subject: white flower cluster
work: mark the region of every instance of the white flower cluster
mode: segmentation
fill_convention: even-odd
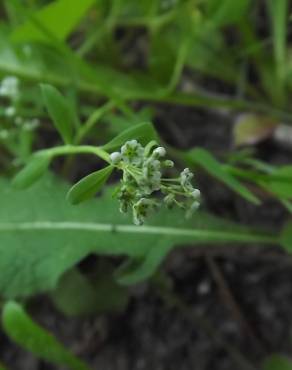
[[[1,115],[5,119],[6,123],[6,127],[0,131],[0,139],[4,140],[15,134],[20,129],[24,131],[31,131],[35,129],[39,124],[39,120],[35,118],[31,119],[27,119],[23,118],[19,115],[19,111],[22,105],[20,90],[20,82],[18,78],[14,76],[7,76],[3,78],[0,84],[0,97],[5,99],[5,109],[0,109]]]
[[[7,76],[1,81],[0,88],[0,96],[7,97],[13,100],[17,99],[19,95],[19,81],[17,77],[13,76]]]
[[[165,159],[166,151],[164,147],[157,147],[156,142],[150,142],[145,148],[136,140],[129,140],[121,148],[120,152],[115,152],[110,155],[111,162],[114,166],[123,171],[123,177],[121,181],[121,186],[118,194],[118,198],[120,202],[120,211],[125,213],[132,209],[133,217],[133,222],[137,225],[142,225],[149,213],[156,209],[164,203],[169,209],[176,205],[186,210],[186,216],[190,217],[199,206],[200,191],[194,188],[191,182],[193,175],[188,168],[184,169],[178,178],[163,178],[163,171],[175,165],[171,160]],[[159,197],[159,193],[163,194],[163,198]]]

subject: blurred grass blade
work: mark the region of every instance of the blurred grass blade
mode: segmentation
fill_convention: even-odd
[[[2,315],[2,322],[4,330],[9,337],[20,346],[44,360],[48,361],[59,366],[65,366],[69,369],[74,370],[90,370],[90,368],[84,363],[73,355],[60,344],[55,337],[48,332],[33,321],[23,309],[20,305],[14,302],[9,302],[5,304]]]
[[[88,199],[92,197],[99,191],[100,191],[103,186],[111,174],[114,168],[113,166],[108,166],[98,171],[94,172],[87,176],[83,178],[72,187],[67,194],[67,198],[71,204],[77,204]]]
[[[286,165],[288,166],[283,166],[275,169],[271,175],[264,181],[257,181],[263,188],[269,192],[273,193],[273,194],[281,199],[287,200],[292,199],[292,166]]]
[[[145,145],[152,140],[158,140],[158,136],[152,124],[150,123],[141,123],[134,126],[124,131],[118,135],[109,142],[101,148],[107,151],[111,151],[119,148],[127,141],[132,139],[136,139],[138,141],[143,145]]]
[[[60,134],[66,144],[72,143],[73,137],[73,129],[77,126],[76,121],[78,120],[73,109],[68,102],[60,92],[54,87],[46,84],[42,84],[41,88],[45,104],[50,116],[52,119],[56,128]]]
[[[189,161],[199,165],[207,171],[208,173],[224,183],[226,185],[234,191],[239,194],[244,198],[252,203],[256,204],[260,204],[259,199],[240,182],[236,178],[226,171],[224,169],[220,163],[213,157],[211,153],[206,150],[201,148],[197,148],[188,152],[187,157]]]
[[[267,0],[269,10],[271,19],[273,36],[274,55],[276,66],[276,73],[280,91],[283,95],[283,90],[285,81],[286,73],[287,41],[287,29],[288,7],[288,0]]]
[[[242,18],[246,16],[251,0],[237,0],[236,2],[233,0],[207,0],[207,18],[212,26],[216,27],[220,27],[228,25],[239,22]]]
[[[280,240],[282,246],[290,253],[292,252],[292,222],[289,222],[284,228],[281,235]]]
[[[292,370],[292,360],[287,357],[279,355],[272,355],[264,361],[263,368],[261,369],[266,370]]]
[[[47,170],[50,164],[51,158],[46,155],[34,155],[28,163],[14,178],[12,183],[15,188],[22,189],[27,188],[35,182],[41,177],[42,177]]]
[[[46,29],[48,29],[53,36],[62,41],[66,39],[79,23],[82,18],[93,4],[94,4],[96,0],[58,0],[52,2],[33,14],[36,20],[41,24],[43,24]],[[38,41],[43,41],[48,42],[50,40],[44,32],[36,26],[36,24],[30,20],[27,20],[24,24],[15,29],[12,35],[12,40],[17,42]]]

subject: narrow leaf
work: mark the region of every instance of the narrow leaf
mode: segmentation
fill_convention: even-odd
[[[32,158],[24,168],[14,177],[13,181],[13,185],[14,187],[19,189],[23,189],[28,187],[38,180],[47,170],[50,164],[51,159],[49,156],[43,155],[36,155],[32,157]]]
[[[276,196],[282,199],[292,199],[292,166],[286,165],[288,166],[283,166],[276,169],[273,172],[266,181],[259,181],[259,184],[268,191],[272,193]]]
[[[60,366],[65,366],[69,369],[76,370],[89,370],[89,367],[84,363],[73,355],[60,344],[55,337],[48,332],[33,321],[23,309],[20,305],[14,302],[9,302],[5,304],[3,311],[2,318],[3,327],[6,333],[11,339],[24,348],[44,360]]]
[[[94,4],[95,0],[56,0],[45,6],[35,13],[33,15],[37,21],[43,25],[53,36],[60,40],[65,40],[78,24],[82,18],[93,4]],[[46,41],[44,42],[53,41],[39,28],[38,28],[36,24],[30,20],[27,20],[24,24],[15,29],[12,35],[12,40],[17,42],[32,41]]]
[[[290,221],[284,228],[281,235],[281,243],[284,248],[290,253],[292,252],[292,224]]]
[[[72,108],[65,98],[61,94],[57,89],[50,85],[44,84],[41,87],[44,100],[45,104],[50,116],[51,117],[56,128],[59,132],[65,143],[69,144],[72,142],[73,134],[73,128],[76,127],[76,121],[78,120]]]
[[[73,204],[77,204],[88,199],[92,197],[99,191],[100,191],[103,186],[111,174],[114,168],[113,166],[108,166],[98,171],[94,172],[87,176],[83,178],[70,189],[67,195],[69,202]]]
[[[187,158],[191,161],[199,165],[205,169],[208,173],[224,183],[226,185],[234,191],[242,196],[242,197],[255,204],[259,204],[260,202],[258,198],[250,191],[239,181],[233,176],[229,173],[225,171],[221,164],[213,157],[211,153],[206,150],[201,148],[196,149],[192,150],[188,153]]]
[[[125,142],[132,139],[136,139],[138,141],[143,145],[146,145],[149,141],[154,140],[158,140],[158,136],[152,124],[150,123],[141,123],[139,124],[134,126],[124,131],[118,135],[105,145],[104,144],[103,149],[108,151],[117,149],[121,147]]]

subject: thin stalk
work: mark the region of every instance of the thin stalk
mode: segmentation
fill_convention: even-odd
[[[109,101],[104,105],[95,110],[89,117],[85,123],[81,126],[75,139],[74,142],[77,145],[82,142],[82,141],[87,135],[95,125],[102,117],[105,114],[112,109],[115,105],[113,101]]]
[[[36,155],[40,154],[49,156],[50,157],[54,157],[67,155],[78,154],[93,154],[101,158],[107,162],[109,163],[110,162],[109,155],[107,152],[102,149],[103,148],[87,145],[81,145],[77,146],[71,145],[63,145],[65,146],[61,146],[48,149],[41,150],[35,153]]]

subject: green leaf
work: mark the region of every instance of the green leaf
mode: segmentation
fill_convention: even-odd
[[[267,3],[270,14],[272,26],[273,39],[274,53],[277,81],[280,95],[284,92],[280,90],[282,90],[285,82],[287,65],[287,30],[288,26],[289,6],[289,0],[280,0],[276,1],[272,0],[268,0]]]
[[[111,174],[114,168],[113,166],[108,166],[98,171],[94,172],[87,176],[83,178],[72,187],[67,194],[67,198],[71,204],[77,204],[90,198],[94,196],[97,192],[101,190],[104,185]]]
[[[228,25],[239,22],[242,18],[246,16],[249,7],[252,0],[238,0],[235,4],[234,0],[222,0],[219,2],[216,0],[208,0],[207,4],[208,6],[208,11],[207,18],[211,24],[215,27],[220,27]]]
[[[93,315],[109,312],[114,312],[123,310],[128,302],[128,294],[126,289],[117,284],[114,280],[112,275],[107,271],[102,270],[97,276],[89,280],[89,279],[76,269],[72,269],[63,275],[56,289],[51,295],[55,305],[61,311],[68,316],[77,316],[95,314]],[[78,291],[78,295],[76,295],[76,291]]]
[[[74,370],[89,370],[89,367],[84,363],[73,355],[60,344],[55,337],[48,332],[33,321],[20,305],[14,302],[9,302],[5,304],[3,311],[2,318],[3,327],[7,335],[16,343],[28,351],[31,352],[42,359],[60,366],[66,366],[66,368]]]
[[[83,17],[96,0],[58,0],[50,3],[49,5],[45,6],[35,13],[32,16],[41,24],[55,37],[60,40],[65,40],[79,23]],[[27,20],[24,24],[14,30],[12,37],[13,41],[23,42],[26,41],[43,41],[47,42],[51,39],[31,20]]]
[[[266,370],[292,370],[292,360],[287,357],[279,355],[272,355],[264,361],[263,368],[261,369]]]
[[[168,246],[165,244],[163,239],[161,239],[161,245],[158,245],[156,249],[152,248],[146,256],[142,258],[131,258],[129,259],[117,269],[115,275],[118,282],[123,285],[130,285],[138,283],[146,279],[156,271],[166,256],[168,252]]]
[[[282,199],[292,199],[292,166],[286,165],[288,166],[283,166],[275,169],[266,181],[257,181],[263,188],[272,193],[276,196]]]
[[[233,176],[229,173],[225,171],[222,165],[216,160],[211,153],[206,150],[201,148],[197,148],[187,153],[187,158],[192,162],[199,165],[205,169],[208,173],[216,178],[221,181],[230,188],[237,193],[247,200],[255,204],[259,204],[260,203],[259,199],[240,182]]]
[[[12,183],[15,188],[23,189],[28,187],[41,178],[47,170],[50,164],[51,158],[46,155],[34,155],[28,163],[14,178]]]
[[[124,131],[118,135],[105,145],[102,148],[107,151],[111,151],[120,148],[127,140],[135,139],[141,143],[142,145],[146,145],[149,141],[154,140],[158,140],[158,136],[152,124],[150,123],[141,123],[134,126]]]
[[[192,220],[185,220],[183,211],[176,209],[170,211],[163,209],[152,216],[148,224],[139,227],[132,224],[132,216],[125,216],[118,211],[118,201],[112,198],[113,189],[109,189],[102,197],[85,202],[78,206],[72,206],[66,201],[65,196],[68,190],[68,186],[50,177],[46,177],[25,191],[16,191],[10,187],[8,181],[0,181],[0,295],[7,298],[23,297],[54,289],[60,277],[89,254],[125,256],[132,258],[143,259],[150,253],[166,254],[177,245],[181,246],[198,244],[243,243],[247,242],[273,244],[278,243],[278,239],[269,235],[259,234],[247,228],[241,227],[233,223],[225,222],[202,212],[197,212]],[[145,278],[153,274],[152,261],[149,270],[144,271]]]
[[[73,129],[76,124],[77,118],[72,108],[66,99],[60,93],[56,88],[50,85],[44,84],[41,87],[44,100],[45,104],[50,116],[52,119],[56,128],[60,134],[66,144],[72,143],[73,135]]]
[[[281,234],[281,243],[286,250],[290,253],[292,252],[292,222],[289,222],[284,228]]]

